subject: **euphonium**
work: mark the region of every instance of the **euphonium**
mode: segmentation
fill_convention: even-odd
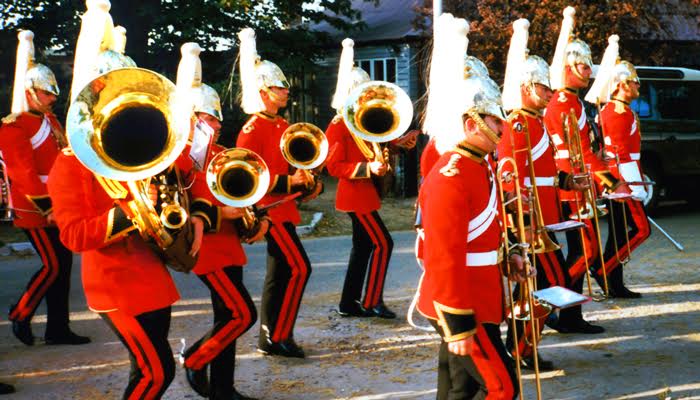
[[[305,172],[309,186],[314,186],[314,179],[311,175],[310,171],[322,165],[328,154],[328,141],[323,131],[315,125],[308,123],[296,123],[289,126],[284,132],[280,140],[280,149],[284,157],[289,164]]]
[[[108,72],[94,79],[83,88],[69,108],[66,127],[67,136],[72,150],[78,160],[95,174],[102,185],[112,198],[126,200],[127,213],[144,238],[151,238],[163,252],[166,263],[174,269],[188,271],[194,266],[195,259],[182,259],[173,247],[175,243],[181,244],[180,233],[189,236],[188,199],[177,168],[171,167],[185,147],[189,133],[189,112],[180,109],[182,102],[177,101],[175,84],[159,74],[142,68],[123,68]],[[152,204],[148,191],[153,184],[158,189],[158,200],[156,206]]]
[[[13,221],[14,215],[12,200],[10,192],[10,183],[7,171],[6,165],[2,159],[0,159],[0,169],[2,173],[0,176],[0,221]]]
[[[219,152],[210,162],[206,171],[206,182],[214,197],[225,205],[244,209],[244,214],[241,220],[243,233],[250,232],[256,224],[256,216],[254,210],[250,208],[266,194],[270,181],[270,176],[268,168],[263,159],[253,151],[241,148],[232,148]]]
[[[403,135],[410,125],[413,115],[413,105],[407,93],[396,85],[385,81],[369,81],[358,86],[350,92],[341,113],[348,129],[355,137],[372,143],[372,150],[359,140],[358,146],[365,156],[372,161],[387,163],[387,153],[381,149],[379,144],[391,141]]]

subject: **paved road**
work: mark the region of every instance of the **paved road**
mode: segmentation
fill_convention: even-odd
[[[634,257],[627,282],[646,296],[640,301],[594,303],[586,307],[587,317],[605,324],[609,332],[599,337],[563,336],[546,330],[541,352],[563,369],[544,376],[542,386],[546,398],[578,399],[625,398],[660,398],[659,393],[669,390],[675,398],[700,395],[700,379],[693,366],[700,357],[699,341],[700,281],[696,227],[700,226],[700,212],[680,210],[679,214],[657,218],[659,223],[686,245],[686,253],[677,253],[657,231]],[[257,335],[257,325],[240,340],[237,381],[244,392],[271,399],[410,398],[434,398],[436,335],[413,330],[401,319],[390,321],[339,318],[335,312],[349,251],[350,237],[303,240],[314,268],[304,299],[296,332],[297,341],[305,347],[311,357],[302,361],[262,357],[253,351]],[[71,304],[74,331],[93,337],[93,344],[75,347],[38,345],[30,348],[20,344],[12,336],[7,321],[0,321],[0,380],[14,383],[20,391],[7,399],[118,398],[126,379],[128,364],[126,353],[103,323],[87,310],[79,279],[79,259],[75,258]],[[175,350],[181,337],[191,341],[207,329],[210,322],[208,292],[194,276],[174,274],[183,299],[174,306],[171,338]],[[387,279],[386,299],[391,308],[405,313],[419,275],[413,254],[414,233],[394,232],[395,247]],[[36,258],[0,257],[0,305],[9,304],[29,278],[38,262]],[[245,282],[257,303],[264,276],[264,245],[248,246],[249,263],[245,271]],[[164,397],[170,399],[195,398],[179,369],[177,378]],[[36,337],[43,334],[45,310],[43,305],[38,309],[33,326]],[[526,394],[533,396],[532,375],[525,375]]]

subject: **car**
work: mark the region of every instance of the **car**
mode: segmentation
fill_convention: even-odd
[[[647,187],[648,195],[644,202],[647,211],[653,213],[658,208],[660,201],[681,199],[690,200],[692,195],[700,189],[700,101],[700,70],[677,67],[636,66],[636,70],[640,80],[640,97],[632,102],[630,106],[637,113],[641,126],[642,141],[641,152],[642,173],[656,184]]]

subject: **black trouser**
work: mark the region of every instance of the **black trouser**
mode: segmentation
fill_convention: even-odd
[[[377,211],[373,211],[369,213],[360,213],[348,212],[352,222],[352,247],[340,302],[341,308],[348,308],[358,304],[366,308],[371,308],[383,303],[383,292],[386,275],[393,248],[393,240]],[[363,284],[365,284],[365,298],[360,302]]]
[[[580,262],[585,253],[582,246],[581,239],[581,232],[578,230],[569,230],[565,233],[567,245],[567,251],[566,264],[570,270],[575,263]],[[583,319],[582,314],[582,305],[578,305],[569,307],[560,311],[559,316],[560,323],[564,325],[572,324]],[[579,294],[583,294],[583,284],[585,277],[585,273],[576,278],[570,273],[571,279],[569,289]],[[572,210],[569,202],[566,201],[562,203],[562,211],[564,216],[568,216],[572,214]],[[588,259],[592,259],[596,255],[589,254],[585,254]],[[593,225],[594,233],[596,228],[594,223]]]
[[[311,272],[310,262],[296,231],[294,224],[290,222],[285,222],[281,224],[273,223],[265,237],[267,241],[267,271],[263,289],[260,314],[261,328],[259,342],[262,346],[268,338],[273,342],[283,342],[293,336],[293,331],[303,294]]]
[[[54,227],[23,229],[42,261],[43,265],[32,277],[19,301],[10,308],[9,320],[26,321],[31,319],[42,298],[46,297],[47,311],[47,322],[45,334],[46,337],[66,335],[69,329],[69,306],[70,278],[72,266],[72,254],[60,241],[58,228]]]
[[[471,355],[465,356],[456,355],[449,351],[447,342],[441,340],[438,359],[438,386],[436,399],[441,400],[486,399],[489,394],[495,398],[518,398],[518,380],[500,336],[500,325],[484,323],[477,326],[477,332],[474,336],[474,344]],[[444,333],[435,320],[431,320],[431,324],[442,337]]]
[[[214,317],[214,326],[185,352],[186,356],[185,365],[189,368],[198,370],[210,363],[210,399],[231,399],[233,394],[236,344],[236,339],[250,329],[257,319],[256,309],[251,297],[243,284],[243,268],[239,266],[230,266],[210,273],[198,276],[207,286],[210,290]]]
[[[115,333],[128,350],[131,364],[129,382],[122,399],[159,399],[173,380],[175,373],[175,365],[172,352],[168,340],[168,336],[171,314],[171,306],[133,316],[117,311],[99,314]]]

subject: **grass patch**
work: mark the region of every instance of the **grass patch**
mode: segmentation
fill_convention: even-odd
[[[302,203],[299,208],[302,216],[302,225],[310,222],[315,212],[323,212],[323,217],[312,234],[305,237],[320,237],[344,235],[350,235],[352,231],[351,221],[348,215],[335,209],[335,199],[337,180],[329,177],[324,177],[325,192],[316,199],[306,203]],[[385,197],[382,201],[382,208],[378,211],[389,231],[400,231],[413,230],[415,197],[405,198]]]

